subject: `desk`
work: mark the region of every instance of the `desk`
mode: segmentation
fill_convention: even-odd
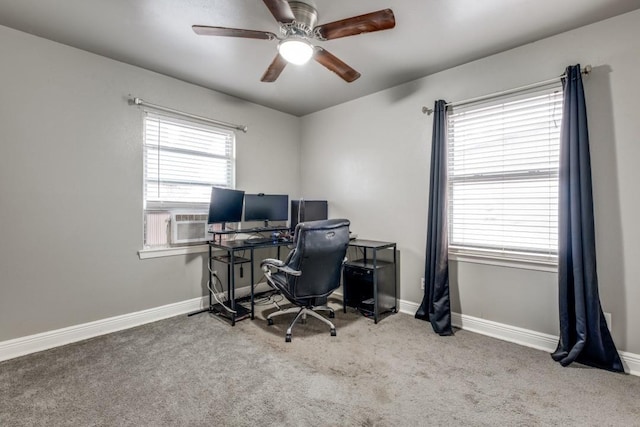
[[[214,268],[214,262],[220,262],[227,265],[227,292],[229,307],[233,312],[229,312],[217,304],[213,304],[212,291],[209,289],[209,307],[203,309],[189,314],[190,316],[204,312],[208,312],[216,314],[229,320],[233,327],[236,321],[244,319],[248,317],[254,319],[254,250],[271,247],[276,247],[278,250],[278,259],[280,256],[280,247],[291,244],[291,240],[272,240],[265,242],[253,243],[251,239],[243,240],[228,240],[216,239],[215,235],[213,240],[209,242],[208,261],[210,286],[212,286],[214,278],[213,274]],[[251,306],[250,310],[237,303],[235,296],[235,266],[240,265],[245,263],[250,263],[250,278],[251,282],[250,287],[250,296]],[[236,252],[249,250],[250,258],[240,257],[236,256]],[[214,250],[221,250],[226,252],[226,255],[214,255]]]
[[[349,242],[349,246],[362,250],[363,258],[345,263],[343,278],[343,309],[345,313],[347,306],[353,307],[373,318],[375,323],[379,322],[381,314],[388,312],[397,312],[397,252],[396,243],[357,239]],[[227,265],[227,299],[231,313],[213,302],[212,293],[209,289],[209,306],[201,310],[189,314],[189,316],[205,312],[213,313],[228,320],[233,327],[237,321],[249,318],[254,319],[255,306],[254,295],[254,249],[274,247],[278,249],[277,257],[280,258],[280,247],[292,244],[292,240],[273,240],[255,243],[249,240],[223,240],[214,238],[209,244],[208,258],[209,276],[209,283],[213,283],[214,262],[219,262]],[[250,310],[239,304],[235,296],[235,265],[250,264]],[[383,250],[393,250],[393,262],[379,259],[378,252]],[[249,251],[249,258],[237,256],[237,251]],[[227,253],[214,255],[214,251],[222,250]]]

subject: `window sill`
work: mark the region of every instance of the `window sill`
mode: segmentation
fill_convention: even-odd
[[[454,261],[490,265],[512,268],[550,272],[557,272],[557,260],[549,258],[535,259],[506,256],[479,252],[470,252],[458,250],[449,250],[449,259]]]
[[[182,255],[192,254],[199,253],[204,253],[208,251],[208,245],[206,244],[199,245],[178,247],[163,248],[143,249],[138,251],[139,258],[142,260],[147,259],[164,257]]]

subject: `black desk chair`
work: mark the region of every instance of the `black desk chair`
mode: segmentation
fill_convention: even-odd
[[[320,320],[328,325],[332,336],[336,336],[336,329],[332,322],[315,311],[321,310],[328,311],[331,318],[335,316],[334,311],[326,305],[327,296],[340,286],[340,278],[349,242],[349,221],[343,218],[300,223],[296,226],[295,235],[295,246],[285,261],[274,259],[266,259],[262,261],[261,267],[269,284],[284,295],[295,307],[275,312],[269,315],[267,319],[269,325],[273,324],[273,317],[298,311],[286,332],[286,342],[290,342],[292,328],[299,318],[306,318],[307,314]]]

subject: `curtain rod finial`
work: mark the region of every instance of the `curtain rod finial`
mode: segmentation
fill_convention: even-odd
[[[424,114],[431,115],[433,113],[433,109],[430,109],[425,106],[423,106],[422,109],[422,113]]]

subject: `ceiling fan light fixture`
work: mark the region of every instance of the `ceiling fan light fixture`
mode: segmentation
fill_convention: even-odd
[[[280,55],[288,62],[297,65],[302,65],[308,62],[313,55],[313,46],[303,38],[297,37],[290,37],[278,43],[278,50]]]

